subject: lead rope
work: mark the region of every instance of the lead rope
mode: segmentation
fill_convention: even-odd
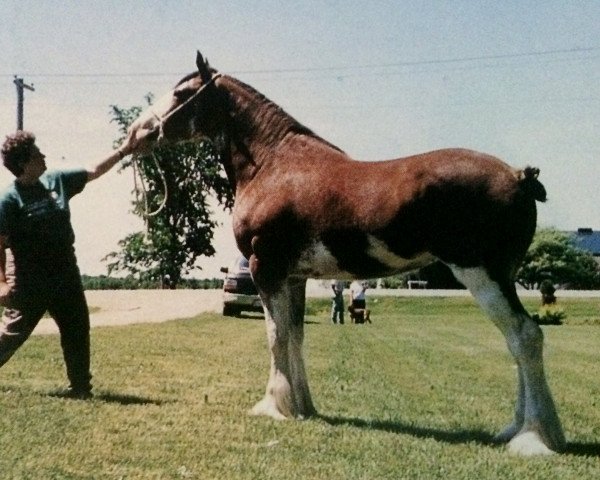
[[[144,219],[145,229],[145,237],[147,241],[149,230],[149,219],[159,214],[166,206],[168,199],[168,187],[165,175],[163,170],[160,166],[155,154],[151,153],[156,167],[160,175],[163,186],[164,193],[163,198],[159,206],[154,211],[150,211],[149,208],[148,192],[142,171],[138,163],[138,159],[134,155],[132,163],[134,183],[134,187],[136,199],[136,203],[141,203],[140,198],[140,189],[143,203],[143,209],[142,214]]]
[[[143,214],[146,227],[146,237],[148,233],[148,219],[159,214],[165,208],[168,198],[168,188],[166,178],[162,169],[154,153],[151,154],[156,167],[160,175],[164,190],[164,196],[162,201],[158,208],[151,212],[149,210],[148,195],[141,168],[137,165],[138,159],[134,157],[132,163],[134,175],[134,187],[136,194],[136,202],[139,202],[139,189],[137,183],[138,177],[142,188],[142,193],[144,205],[144,209]],[[163,137],[163,124],[169,117],[199,96],[204,89],[213,83],[222,76],[221,73],[215,73],[208,82],[204,84],[188,99],[176,108],[163,117],[159,117],[151,108],[150,111],[159,122],[159,138]]]

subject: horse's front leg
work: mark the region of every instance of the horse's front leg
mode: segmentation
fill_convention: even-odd
[[[271,358],[270,374],[264,398],[253,407],[251,413],[255,415],[265,415],[278,419],[293,417],[305,418],[316,413],[310,394],[303,358],[302,349],[304,334],[304,316],[306,279],[288,279],[274,292],[266,292],[257,281],[257,287],[264,305],[267,335]]]

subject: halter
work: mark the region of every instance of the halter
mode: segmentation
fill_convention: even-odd
[[[135,192],[138,192],[137,179],[139,179],[142,188],[145,212],[143,214],[147,223],[149,217],[155,216],[163,210],[166,205],[168,198],[168,191],[166,178],[161,168],[155,155],[152,155],[155,165],[160,175],[164,190],[163,200],[157,209],[151,212],[149,211],[147,190],[141,170],[137,164],[137,159],[133,163]],[[196,92],[185,101],[163,117],[159,117],[151,107],[150,112],[159,121],[158,132],[159,130],[158,141],[164,137],[163,132],[164,122],[170,118],[175,113],[198,97],[204,90],[205,88],[214,83],[217,79],[221,77],[222,73],[215,73],[210,80],[199,87]]]
[[[159,117],[151,108],[150,111],[153,116],[157,119],[159,123],[158,130],[159,132],[158,141],[164,137],[163,133],[163,128],[164,124],[170,117],[188,104],[195,100],[204,90],[206,88],[215,82],[219,78],[223,75],[221,73],[217,73],[212,76],[210,80],[199,87],[195,93],[191,96],[184,102],[168,113],[162,117]]]

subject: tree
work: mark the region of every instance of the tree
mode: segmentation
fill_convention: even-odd
[[[175,285],[181,280],[181,276],[199,268],[196,263],[198,256],[212,256],[215,252],[212,242],[214,230],[218,223],[213,217],[208,202],[209,196],[214,195],[223,209],[230,209],[233,204],[233,192],[225,176],[214,149],[209,142],[162,146],[154,149],[151,153],[135,156],[124,163],[122,168],[131,166],[139,170],[144,186],[136,185],[136,197],[133,203],[133,213],[145,218],[146,231],[133,233],[119,241],[120,251],[109,253],[104,260],[109,261],[108,273],[115,271],[127,271],[139,280],[160,282],[167,275]],[[129,126],[139,115],[144,108],[137,106],[122,108],[111,105],[112,120],[118,124],[121,136],[114,144],[119,145],[123,140]],[[147,95],[146,101],[151,106],[153,96]],[[155,212],[151,217],[148,212]]]
[[[517,274],[517,282],[529,289],[539,289],[544,280],[549,280],[555,285],[563,285],[575,289],[591,289],[600,287],[600,273],[598,265],[590,253],[579,248],[575,244],[573,237],[568,234],[554,229],[550,228],[538,230],[526,255],[523,263]]]

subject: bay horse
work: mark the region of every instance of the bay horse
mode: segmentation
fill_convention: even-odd
[[[518,367],[518,388],[514,419],[496,440],[509,443],[509,450],[525,455],[551,453],[565,448],[565,438],[545,376],[542,356],[543,334],[521,304],[515,289],[515,273],[534,235],[536,224],[536,201],[545,201],[546,193],[535,168],[514,169],[493,156],[464,149],[446,149],[388,161],[368,162],[353,160],[346,153],[313,133],[253,88],[228,75],[215,71],[198,51],[195,72],[181,79],[174,88],[146,111],[131,125],[129,133],[143,151],[162,141],[174,142],[195,139],[211,139],[234,190],[233,229],[239,251],[249,260],[251,273],[264,306],[271,363],[265,395],[250,412],[279,419],[316,415],[302,353],[304,334],[305,289],[307,278],[336,279],[376,278],[414,269],[438,260],[446,264],[503,334]]]

